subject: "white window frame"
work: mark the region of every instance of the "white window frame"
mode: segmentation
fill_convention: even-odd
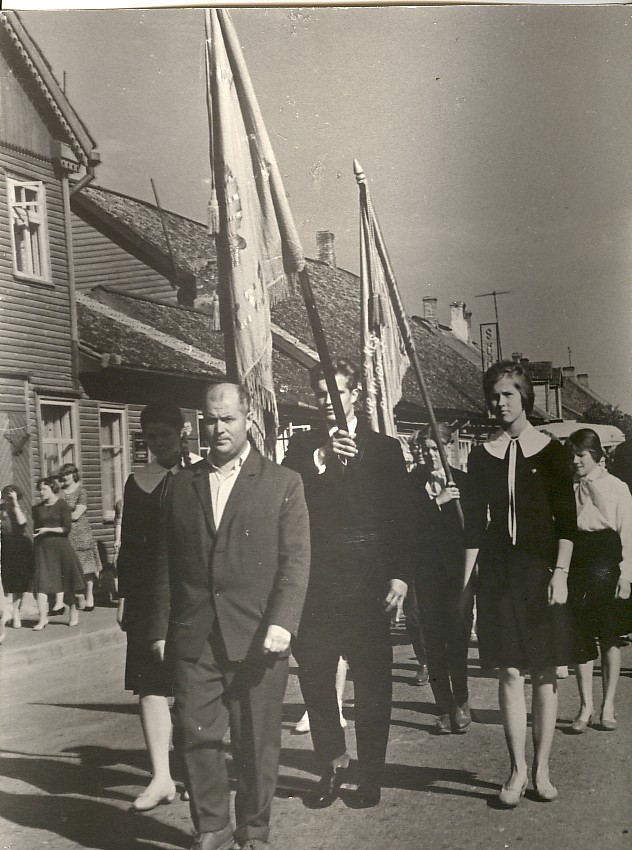
[[[46,198],[46,189],[43,181],[26,180],[15,177],[6,177],[7,192],[14,275],[21,279],[51,284],[52,280],[51,275]],[[29,234],[24,241],[26,252],[25,262],[21,257],[20,245],[16,242],[15,227],[22,227],[30,234],[31,227],[37,235],[38,250],[36,255],[33,250],[34,241]],[[19,190],[34,192],[38,195],[35,201],[17,201],[17,194]]]
[[[101,418],[103,414],[116,415],[120,416],[120,424],[121,440],[120,444],[121,454],[120,477],[120,494],[115,485],[115,494],[114,505],[118,499],[123,497],[124,486],[129,474],[129,433],[127,411],[125,407],[105,406],[99,405],[99,457],[101,484],[101,493],[102,515],[105,522],[112,522],[116,516],[114,508],[106,510],[103,485],[104,480],[103,457],[104,450],[115,446],[102,443],[102,429]]]
[[[66,462],[72,462],[81,472],[79,434],[77,410],[77,402],[72,400],[46,397],[38,397],[38,415],[40,442],[40,465],[41,475],[45,476],[56,473],[58,468],[48,472],[45,466],[45,444],[58,443],[58,458],[61,454],[62,440],[52,441],[46,438],[45,433],[43,407],[55,407],[67,409],[70,413],[71,437],[69,441],[73,448],[72,452],[73,456],[72,461],[62,461],[59,466]]]

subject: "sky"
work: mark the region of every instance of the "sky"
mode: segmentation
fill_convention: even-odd
[[[492,299],[475,297],[493,290],[511,290],[498,298],[503,354],[519,351],[532,360],[549,360],[589,374],[592,388],[605,399],[632,414],[632,8],[592,6],[460,6],[367,8],[235,9],[232,14],[307,256],[316,256],[316,230],[334,231],[338,266],[359,271],[358,191],[352,167],[354,157],[362,163],[407,311],[422,315],[424,295],[437,296],[440,321],[449,322],[449,302],[464,301],[473,312],[473,327],[494,319]],[[155,180],[162,206],[204,222],[209,194],[208,129],[204,88],[204,13],[198,9],[137,10],[21,12],[21,17],[61,81],[65,71],[67,96],[99,145],[98,184],[153,202],[150,178]]]

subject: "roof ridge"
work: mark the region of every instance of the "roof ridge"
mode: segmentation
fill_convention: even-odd
[[[91,190],[98,190],[126,199],[142,205],[154,211],[159,214],[160,210],[190,223],[206,228],[204,222],[189,217],[165,207],[158,208],[156,204],[122,192],[105,187],[93,181],[92,183],[82,188],[79,194],[87,194]]]
[[[225,373],[225,363],[192,345],[153,328],[138,319],[133,318],[83,293],[77,293],[76,298],[77,302],[90,309],[122,324],[137,332],[142,334],[160,343],[173,350],[199,361],[220,371]]]

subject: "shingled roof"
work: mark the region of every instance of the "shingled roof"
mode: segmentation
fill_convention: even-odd
[[[442,332],[423,319],[414,319],[411,324],[421,364],[437,414],[442,417],[485,416],[480,370],[449,343]],[[360,355],[360,281],[357,274],[308,258],[307,266],[330,349],[335,357],[347,357],[358,362]],[[125,294],[125,278],[114,287],[99,287],[92,293],[124,314],[135,316],[148,325],[224,359],[221,333],[211,330],[209,317],[199,311],[170,307],[165,302],[173,302],[174,296],[166,280],[164,293],[152,299]],[[167,248],[158,211],[154,205],[99,187],[90,186],[80,191],[87,209],[99,208],[100,214],[126,228],[133,239],[142,240],[152,249],[166,256]],[[204,270],[208,291],[212,292],[216,284],[215,246],[204,225],[165,210],[170,233],[171,246],[178,266],[196,274],[200,256],[210,261]],[[284,347],[283,352],[275,349],[275,376],[281,404],[291,399],[292,403],[309,404],[311,400],[305,361],[293,361]],[[301,294],[297,292],[273,308],[272,320],[281,331],[296,337],[312,351],[315,347],[307,314]],[[424,420],[427,416],[412,370],[410,368],[404,380],[404,398],[399,407],[407,416]],[[159,357],[152,362],[158,367],[166,361]]]

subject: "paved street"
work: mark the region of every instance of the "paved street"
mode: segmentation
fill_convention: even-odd
[[[632,831],[632,649],[626,648],[618,704],[619,730],[613,734],[591,729],[582,738],[565,734],[577,702],[574,678],[561,682],[560,719],[556,735],[553,777],[560,790],[560,799],[552,804],[538,803],[529,793],[516,811],[498,810],[493,799],[506,771],[506,753],[496,705],[496,680],[480,674],[472,646],[471,688],[475,723],[468,735],[439,737],[432,734],[433,715],[430,688],[409,685],[414,669],[409,646],[399,644],[399,633],[395,638],[394,709],[385,789],[380,807],[366,811],[351,810],[341,799],[325,812],[304,808],[299,792],[314,780],[309,735],[291,735],[292,725],[303,711],[295,673],[291,676],[286,701],[280,788],[274,809],[273,846],[277,850],[377,850],[381,848],[455,850],[522,848],[526,850],[584,850],[630,848]],[[9,629],[1,650],[0,713],[2,776],[0,783],[0,847],[4,850],[68,850],[83,847],[99,850],[125,850],[189,848],[191,839],[187,804],[179,801],[143,816],[129,814],[129,804],[147,782],[147,765],[134,698],[122,690],[124,642],[114,627],[114,609],[98,609],[76,630],[52,623],[42,635]],[[353,748],[353,686],[348,683],[345,708]]]

